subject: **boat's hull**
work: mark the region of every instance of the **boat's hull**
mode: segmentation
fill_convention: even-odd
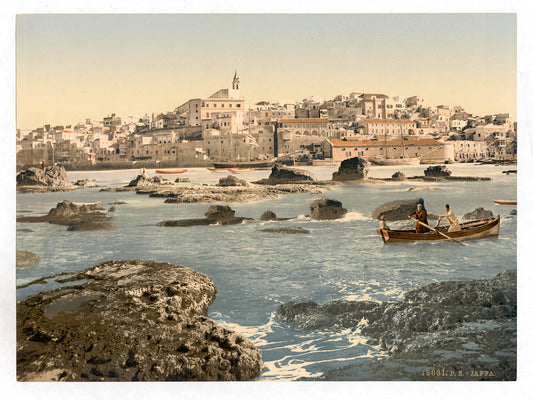
[[[376,165],[386,166],[395,165],[419,165],[420,163],[420,158],[406,158],[394,159],[390,158],[392,159],[369,159],[370,162]]]
[[[498,205],[517,205],[517,201],[515,200],[493,200],[494,203]]]
[[[251,161],[247,162],[214,162],[213,164],[215,169],[227,169],[231,168],[236,169],[251,169],[249,168],[258,169],[267,169],[272,167],[275,163],[275,161]]]
[[[155,172],[158,174],[179,174],[184,173],[188,171],[188,169],[170,170],[157,170],[156,168]]]
[[[464,241],[477,240],[492,237],[497,237],[499,234],[500,216],[485,220],[472,221],[467,223],[460,224],[462,230],[454,232],[447,232],[447,227],[441,227],[437,229],[443,233],[454,241]],[[413,229],[412,231],[400,230],[387,230],[377,229],[378,234],[382,239],[384,244],[398,244],[414,242],[447,241],[452,241],[441,234],[434,231],[423,233],[416,233]]]

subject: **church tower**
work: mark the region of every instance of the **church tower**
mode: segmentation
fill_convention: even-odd
[[[237,75],[237,74],[236,70],[233,79],[233,84],[232,86],[233,90],[239,90],[239,79]]]

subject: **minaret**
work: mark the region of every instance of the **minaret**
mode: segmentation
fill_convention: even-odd
[[[237,74],[236,70],[233,79],[233,83],[232,88],[235,90],[239,90],[239,79],[237,75]]]

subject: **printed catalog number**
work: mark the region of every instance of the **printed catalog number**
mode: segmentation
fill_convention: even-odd
[[[493,372],[489,370],[467,370],[469,371],[457,370],[433,369],[431,370],[427,369],[422,371],[422,376],[427,377],[488,377],[493,377],[495,376]]]

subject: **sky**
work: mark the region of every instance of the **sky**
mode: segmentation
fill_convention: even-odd
[[[290,100],[299,101],[313,95],[328,100],[337,95],[355,92],[382,93],[392,96],[421,96],[427,105],[460,105],[477,116],[507,111],[516,117],[516,15],[511,13],[491,14],[139,14],[23,14],[16,17],[16,85],[17,129],[32,129],[48,123],[55,125],[83,122],[87,118],[100,119],[113,113],[124,116],[168,112],[191,98],[207,97],[219,89],[230,87],[235,69],[239,76],[241,93],[248,102]]]

